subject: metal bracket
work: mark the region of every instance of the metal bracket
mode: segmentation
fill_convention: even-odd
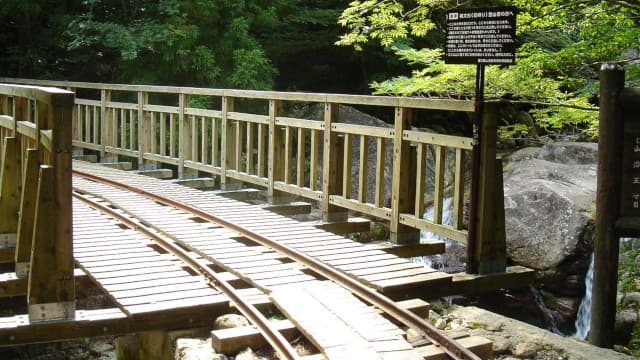
[[[153,163],[142,163],[144,164],[139,164],[138,167],[139,170],[156,170],[158,169],[157,164]]]
[[[75,316],[75,311],[76,305],[74,300],[69,302],[50,303],[38,304],[31,304],[28,306],[29,322],[57,321],[74,320]]]
[[[17,277],[20,278],[28,278],[30,267],[30,262],[17,262],[15,265],[15,272]]]
[[[12,248],[16,246],[17,242],[17,234],[15,233],[2,233],[4,234],[0,234],[0,248]]]

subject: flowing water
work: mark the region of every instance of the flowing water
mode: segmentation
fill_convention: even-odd
[[[585,294],[580,304],[577,317],[575,324],[576,332],[574,336],[583,340],[586,339],[590,329],[591,309],[592,290],[594,266],[594,255],[592,254],[589,268],[585,277]]]
[[[421,231],[421,239],[430,239],[441,240],[445,242],[446,250],[444,254],[439,254],[428,256],[412,257],[412,261],[440,271],[451,272],[463,271],[465,266],[465,260],[466,252],[462,245],[450,239],[428,231]],[[448,197],[443,199],[443,213],[442,224],[449,225],[453,225],[453,197]],[[430,206],[424,213],[423,218],[433,221],[434,209]]]

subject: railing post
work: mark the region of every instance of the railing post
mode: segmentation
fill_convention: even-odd
[[[222,190],[230,190],[236,187],[232,178],[227,178],[227,171],[236,163],[235,158],[240,155],[235,153],[236,149],[235,142],[235,133],[231,121],[228,117],[228,113],[234,111],[234,98],[227,96],[222,96],[221,143],[221,179],[220,181]]]
[[[502,171],[501,166],[502,162],[496,159],[497,123],[498,104],[486,103],[481,131],[480,158],[480,173],[478,181],[478,200],[476,221],[477,221],[474,253],[477,273],[484,274],[505,272],[506,267],[506,237],[504,233],[504,192],[502,182]]]
[[[72,194],[71,173],[72,168],[71,155],[72,150],[71,133],[72,109],[74,97],[70,94],[56,94],[50,106],[49,115],[51,122],[51,146],[50,165],[41,165],[37,195],[36,215],[29,273],[28,298],[29,316],[30,320],[73,319],[75,315],[75,289],[72,232],[72,213],[71,198]]]
[[[395,111],[394,140],[392,185],[391,204],[390,239],[393,243],[399,243],[403,244],[412,243],[418,243],[420,240],[420,230],[407,226],[400,223],[400,213],[413,213],[415,210],[416,187],[415,178],[415,160],[415,156],[411,156],[411,151],[410,142],[403,140],[403,131],[410,129],[411,123],[411,110],[403,107],[397,107]]]
[[[144,153],[151,152],[151,143],[152,145],[151,137],[155,135],[149,114],[145,111],[145,107],[148,103],[149,99],[149,93],[140,91],[138,94],[138,169],[143,170],[155,169],[155,164],[144,159]]]
[[[181,93],[179,96],[179,144],[178,151],[179,153],[178,178],[183,179],[192,178],[196,178],[197,171],[190,169],[185,169],[184,164],[185,160],[192,160],[191,153],[194,139],[192,137],[193,118],[189,118],[185,113],[185,109],[189,106],[190,95]]]
[[[617,280],[619,249],[619,241],[615,225],[620,213],[620,202],[623,167],[622,161],[623,155],[624,123],[620,96],[625,84],[625,72],[619,65],[605,64],[601,68],[600,81],[600,99],[598,162],[594,254],[594,273],[592,294],[591,321],[589,340],[591,344],[601,347],[611,348],[614,344],[616,308]],[[623,165],[631,167],[632,163]]]
[[[276,123],[276,118],[281,110],[283,104],[278,100],[269,100],[269,130],[268,134],[269,138],[268,159],[268,167],[267,174],[268,178],[267,195],[269,202],[273,202],[277,194],[274,185],[276,181],[282,181],[284,177],[284,163],[283,159],[284,153],[284,141],[280,127]]]
[[[331,195],[341,195],[342,191],[342,178],[344,175],[342,166],[343,154],[340,150],[340,142],[336,133],[332,131],[332,123],[337,121],[339,116],[339,105],[334,103],[325,103],[324,118],[323,177],[322,200],[322,220],[326,222],[342,221],[346,221],[348,217],[348,211],[338,206],[331,204]]]
[[[112,146],[113,130],[112,122],[114,121],[112,114],[112,112],[107,109],[107,104],[111,99],[111,91],[103,89],[101,92],[100,119],[100,159],[101,162],[114,162],[117,160],[112,157],[108,157],[106,153],[106,146]],[[90,127],[84,130],[89,134],[90,132]],[[85,116],[89,116],[88,112]],[[94,139],[95,142],[98,139]]]

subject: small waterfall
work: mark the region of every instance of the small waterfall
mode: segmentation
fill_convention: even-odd
[[[465,264],[457,264],[459,261],[452,255],[448,253],[451,248],[460,247],[460,244],[450,239],[425,230],[421,231],[421,239],[433,239],[445,241],[446,253],[429,256],[414,257],[410,259],[414,262],[419,263],[431,268],[441,271],[454,269],[463,268]],[[453,225],[453,197],[447,197],[443,199],[443,214],[442,223],[446,225]],[[432,205],[424,213],[423,218],[433,221],[434,213],[434,209]]]
[[[575,324],[576,332],[574,336],[582,340],[586,339],[590,329],[591,310],[593,277],[594,267],[594,255],[592,253],[589,267],[585,279],[585,294],[580,304],[577,317]]]

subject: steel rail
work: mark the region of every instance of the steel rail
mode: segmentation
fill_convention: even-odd
[[[165,205],[180,209],[200,218],[213,222],[228,229],[239,233],[249,239],[283,254],[295,261],[302,264],[322,276],[340,285],[370,304],[375,306],[423,336],[423,337],[442,349],[450,358],[463,360],[481,360],[478,356],[455,340],[447,337],[445,333],[413,313],[396,305],[392,300],[350,277],[346,274],[316,259],[298,251],[288,246],[277,242],[246,228],[233,223],[213,214],[177,200],[165,197],[135,186],[121,183],[111,179],[78,170],[72,170],[75,175],[91,180],[107,184],[125,190],[137,193]]]
[[[91,207],[104,213],[120,221],[131,228],[151,238],[157,244],[168,252],[174,255],[193,270],[208,279],[210,285],[220,290],[235,304],[239,311],[251,321],[260,331],[268,342],[279,355],[281,359],[295,360],[300,359],[296,351],[282,335],[278,330],[271,326],[268,319],[252,305],[245,301],[231,285],[198,259],[162,235],[158,234],[154,229],[137,220],[136,217],[128,213],[133,219],[117,212],[116,210],[92,200],[86,196],[74,191],[73,196],[87,204]],[[109,200],[97,195],[92,194],[90,195],[110,203]]]

